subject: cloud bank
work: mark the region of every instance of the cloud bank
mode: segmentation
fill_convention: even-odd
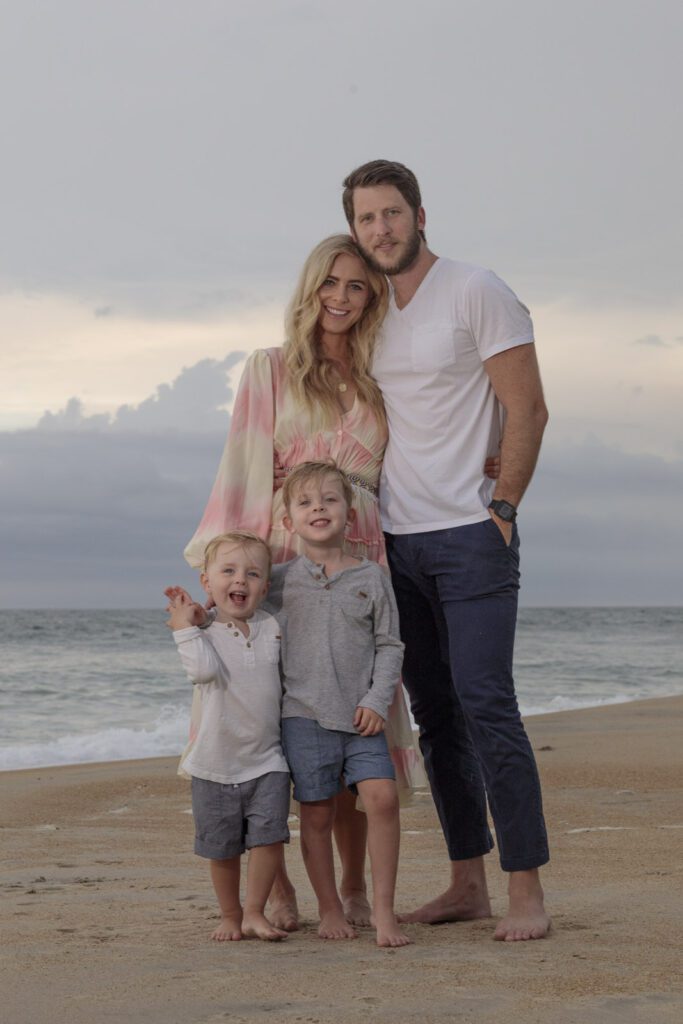
[[[182,550],[198,522],[211,487],[229,423],[226,407],[235,393],[231,373],[241,354],[233,353],[223,360],[201,360],[135,407],[123,406],[113,417],[85,416],[79,399],[72,399],[62,411],[46,414],[35,429],[0,433],[0,492],[3,496],[0,541],[4,555],[0,597],[1,607],[159,607],[163,585],[174,581],[196,590],[196,576],[182,560]],[[628,454],[589,435],[580,442],[555,440],[550,429],[537,473],[521,508],[523,603],[541,605],[683,604],[683,554],[678,523],[666,511],[683,503],[683,460]]]

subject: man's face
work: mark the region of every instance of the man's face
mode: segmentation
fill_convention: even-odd
[[[353,193],[354,215],[352,234],[369,265],[379,272],[389,275],[399,274],[409,269],[417,259],[422,242],[419,230],[423,228],[425,221],[423,208],[418,209],[417,216],[395,186],[386,184],[375,186],[356,188]]]

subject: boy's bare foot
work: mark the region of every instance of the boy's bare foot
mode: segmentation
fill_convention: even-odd
[[[370,925],[371,921],[371,912],[365,891],[354,890],[346,894],[342,894],[342,903],[345,918],[349,924],[359,927],[364,927]]]
[[[286,932],[293,932],[299,929],[298,909],[295,892],[293,889],[288,893],[272,891],[268,904],[270,919],[272,923],[276,928]]]
[[[245,912],[243,918],[241,931],[244,938],[257,938],[266,941],[281,941],[287,938],[287,932],[278,928],[273,926],[264,915],[256,912]]]
[[[320,924],[318,930],[318,934],[320,938],[333,940],[344,939],[355,939],[357,935],[354,929],[347,921],[341,908],[331,910],[321,915]]]
[[[401,947],[412,943],[412,941],[400,928],[397,919],[393,913],[379,915],[373,915],[373,924],[376,928],[376,942],[379,947]]]
[[[509,889],[509,912],[499,923],[494,933],[494,939],[501,941],[523,941],[546,938],[551,926],[551,921],[544,907],[544,896],[537,869],[527,871],[512,872],[510,876]]]
[[[212,940],[219,941],[232,941],[241,940],[242,936],[241,923],[242,925],[242,914],[222,916],[220,923],[211,935]]]

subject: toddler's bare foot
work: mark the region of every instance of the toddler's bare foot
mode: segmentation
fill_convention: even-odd
[[[343,939],[355,939],[357,936],[353,927],[349,924],[344,915],[343,910],[339,908],[327,912],[321,915],[320,924],[318,930],[319,937],[332,940]]]
[[[212,940],[219,941],[233,941],[240,940],[242,936],[241,923],[242,925],[242,913],[235,913],[237,914],[223,916],[219,924],[211,935]]]
[[[293,932],[299,930],[298,908],[294,889],[287,893],[280,891],[271,893],[268,906],[271,922],[276,928],[287,932]]]
[[[415,923],[436,924],[448,922],[465,921],[491,917],[491,910],[488,895],[484,892],[464,892],[450,888],[433,900],[426,903],[412,912],[398,915],[398,921],[405,923]]]
[[[345,918],[349,924],[359,927],[364,927],[370,925],[371,921],[371,912],[365,891],[355,890],[345,894],[342,893],[342,903]]]
[[[287,932],[273,926],[263,914],[255,912],[245,912],[243,918],[241,931],[244,938],[257,938],[266,941],[281,941],[287,938]]]
[[[373,915],[373,923],[376,928],[376,942],[379,947],[399,947],[411,944],[412,940],[400,929],[397,919],[393,913],[387,913],[379,915]]]

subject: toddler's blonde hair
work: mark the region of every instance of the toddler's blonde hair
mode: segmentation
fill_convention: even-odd
[[[247,530],[233,530],[216,536],[206,545],[203,562],[202,571],[205,572],[216,557],[218,549],[222,544],[227,543],[245,548],[252,546],[259,546],[266,552],[268,577],[270,575],[272,564],[272,554],[269,546],[259,535]]]

